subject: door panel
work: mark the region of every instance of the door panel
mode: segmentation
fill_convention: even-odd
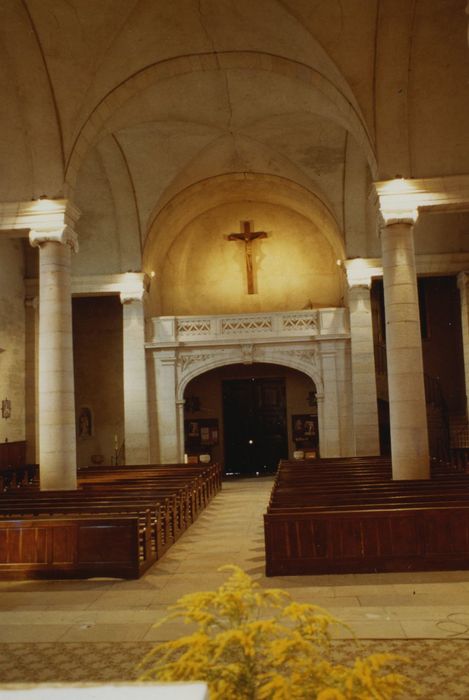
[[[272,472],[276,470],[279,460],[288,456],[285,383],[284,379],[252,378],[254,379],[228,380],[223,382],[224,439],[225,443],[225,472],[230,473],[239,473],[243,474]]]

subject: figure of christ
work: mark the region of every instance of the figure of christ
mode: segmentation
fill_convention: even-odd
[[[240,233],[232,233],[228,235],[228,240],[231,241],[235,240],[243,241],[245,245],[245,257],[247,277],[248,294],[254,294],[254,279],[252,253],[252,241],[263,238],[267,238],[267,233],[262,231],[251,231],[249,220],[242,222],[243,231]]]

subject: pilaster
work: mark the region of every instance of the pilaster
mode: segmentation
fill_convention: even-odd
[[[159,456],[160,463],[176,463],[180,460],[179,447],[180,440],[178,426],[178,417],[179,409],[177,404],[176,385],[177,387],[176,366],[177,359],[175,350],[168,350],[154,353],[156,404]]]
[[[38,296],[25,297],[25,421],[26,457],[27,462],[33,464],[39,462],[39,446],[38,403],[38,367],[39,345],[39,300]]]
[[[320,351],[323,381],[323,388],[322,411],[323,425],[320,435],[320,453],[322,457],[335,457],[342,456],[341,447],[341,435],[339,415],[339,403],[337,379],[336,354],[336,350],[333,342],[327,341],[321,344]]]
[[[149,423],[145,347],[145,322],[143,301],[145,292],[143,288],[136,292],[121,292],[120,297],[123,308],[123,364],[125,443],[125,454],[126,464],[147,464],[149,460]]]
[[[380,455],[378,411],[371,305],[370,296],[371,276],[368,271],[363,270],[354,260],[346,262],[347,275],[349,287],[348,293],[350,317],[352,379],[355,455]]]

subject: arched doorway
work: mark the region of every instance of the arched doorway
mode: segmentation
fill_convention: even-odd
[[[271,473],[276,470],[279,459],[291,457],[295,449],[306,447],[318,449],[318,437],[316,388],[312,380],[301,372],[284,366],[265,363],[255,363],[250,365],[234,364],[217,368],[197,376],[187,385],[184,395],[184,437],[185,451],[189,458],[195,458],[202,453],[209,453],[213,460],[222,462],[226,475],[246,475]]]

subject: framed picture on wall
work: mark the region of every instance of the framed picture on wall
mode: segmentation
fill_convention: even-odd
[[[317,444],[318,429],[317,416],[313,414],[296,414],[292,416],[292,437],[297,447],[315,447]]]
[[[218,445],[219,439],[219,434],[218,419],[192,419],[185,421],[185,442],[186,452],[198,451],[202,448]]]

